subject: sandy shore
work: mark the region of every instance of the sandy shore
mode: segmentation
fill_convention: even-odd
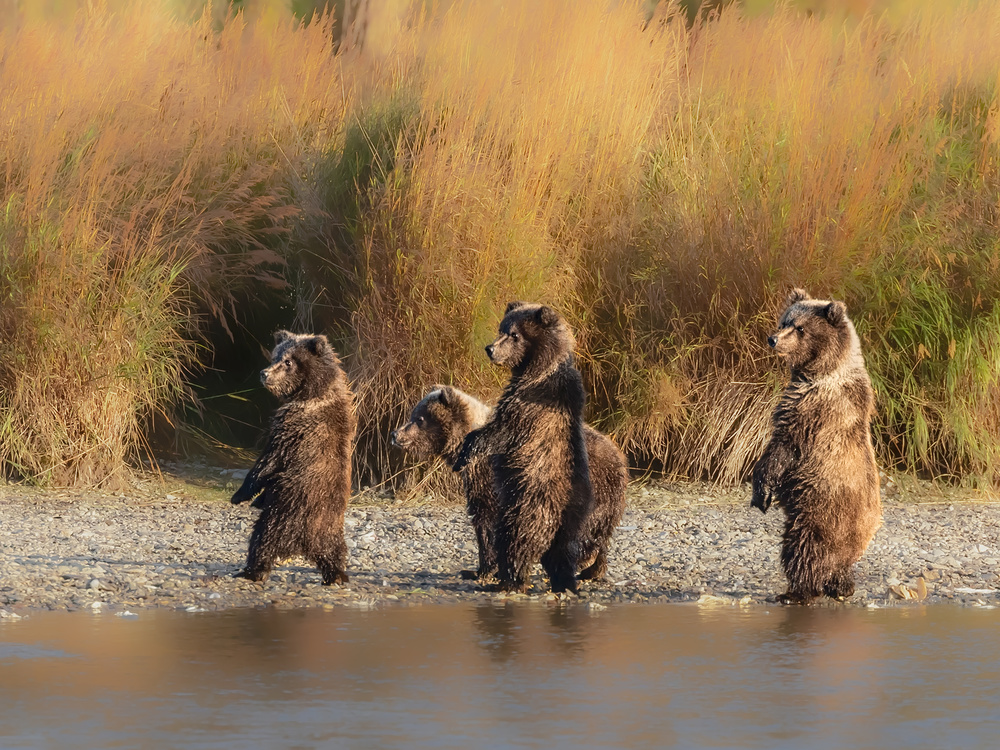
[[[42,609],[131,611],[161,607],[197,611],[244,607],[370,607],[402,603],[491,599],[503,596],[461,579],[457,571],[476,565],[475,540],[462,506],[440,502],[406,503],[363,495],[350,507],[347,522],[351,582],[346,586],[322,587],[317,572],[302,560],[286,561],[264,585],[232,577],[242,566],[256,510],[227,503],[231,489],[148,480],[126,495],[39,491],[17,486],[0,486],[0,618]],[[705,485],[632,485],[628,510],[614,540],[607,580],[581,584],[581,601],[595,608],[618,602],[695,601],[714,606],[754,606],[785,590],[777,558],[782,517],[775,508],[766,515],[750,508],[748,487],[724,490]],[[885,499],[884,525],[857,568],[858,592],[846,605],[824,601],[822,606],[911,606],[918,601],[990,606],[1000,601],[1000,505],[978,495],[916,484]],[[540,569],[527,599],[553,600]]]

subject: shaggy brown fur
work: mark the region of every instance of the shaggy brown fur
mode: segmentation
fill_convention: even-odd
[[[790,587],[780,600],[791,603],[807,603],[821,594],[842,599],[854,593],[853,569],[881,523],[881,513],[878,474],[870,432],[870,423],[874,408],[873,390],[861,354],[859,339],[842,302],[811,299],[803,290],[792,290],[777,330],[767,341],[788,362],[792,377],[773,415],[773,433],[763,455],[754,467],[752,506],[766,512],[773,500],[787,514],[780,559]]]
[[[246,566],[240,575],[255,581],[265,581],[276,559],[299,554],[314,562],[322,574],[323,583],[346,582],[347,550],[342,527],[351,489],[351,462],[356,423],[352,396],[339,359],[324,335],[296,335],[283,330],[275,333],[276,343],[270,366],[261,372],[262,383],[283,402],[273,418],[266,446],[232,499],[233,504],[257,498],[252,505],[262,509],[251,536]]]
[[[540,561],[549,576],[553,592],[577,591],[575,569],[579,554],[575,548],[594,503],[583,431],[584,390],[580,374],[573,364],[574,337],[565,321],[550,307],[515,302],[508,305],[495,342],[485,348],[492,362],[511,369],[511,378],[487,424],[468,434],[454,468],[459,472],[476,456],[490,456],[497,498],[496,545],[499,583],[501,590],[525,591],[533,564]]]
[[[409,421],[391,434],[393,443],[423,460],[440,457],[453,466],[466,434],[486,423],[492,413],[490,408],[467,393],[450,386],[437,386],[412,409]],[[583,426],[593,490],[594,506],[585,523],[579,551],[579,561],[589,564],[577,577],[584,580],[599,579],[605,575],[610,539],[624,512],[628,473],[626,459],[610,439],[588,425]],[[494,536],[496,516],[496,499],[491,468],[486,456],[473,457],[462,472],[468,512],[476,533],[479,549],[479,566],[476,571],[462,570],[462,577],[482,580],[494,575],[497,569]]]

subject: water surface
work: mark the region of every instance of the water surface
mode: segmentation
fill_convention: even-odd
[[[598,747],[891,748],[1000,747],[1000,612],[941,606],[889,609],[707,608],[675,604],[613,607],[594,613],[579,603],[560,608],[520,602],[358,610],[235,610],[213,613],[142,612],[135,618],[75,613],[41,613],[19,621],[0,621],[0,748],[188,747],[193,748],[415,748]]]

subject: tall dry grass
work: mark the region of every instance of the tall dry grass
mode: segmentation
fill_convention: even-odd
[[[877,16],[807,15],[787,6],[750,18],[734,7],[693,28],[668,6],[643,30],[638,5],[516,3],[494,8],[453,4],[444,15],[402,33],[391,73],[376,79],[360,119],[395,107],[397,125],[382,133],[384,154],[371,162],[384,173],[364,189],[366,206],[353,224],[363,282],[353,326],[367,426],[364,454],[386,466],[385,430],[427,383],[449,380],[483,394],[496,394],[502,378],[481,355],[508,298],[548,301],[567,313],[579,334],[580,360],[591,392],[590,419],[613,434],[637,461],[678,477],[709,477],[730,483],[744,476],[768,435],[768,418],[785,374],[763,344],[789,286],[846,299],[861,332],[879,394],[878,447],[883,464],[927,474],[991,478],[997,456],[996,239],[997,58],[991,52],[1000,34],[1000,14],[991,4],[961,6],[915,5]]]
[[[240,337],[239,321],[264,285],[283,286],[274,323],[327,330],[338,341],[359,397],[358,469],[363,481],[398,481],[401,460],[386,439],[411,404],[434,382],[449,382],[491,398],[505,379],[482,355],[508,299],[523,298],[555,304],[574,325],[590,397],[589,418],[625,446],[636,466],[732,483],[744,476],[767,436],[769,414],[786,375],[763,344],[790,285],[846,300],[861,335],[878,394],[877,449],[884,465],[924,474],[993,481],[1000,443],[998,183],[1000,10],[992,4],[860,3],[869,14],[807,13],[788,5],[750,15],[733,6],[693,26],[678,7],[661,3],[647,24],[648,2],[389,2],[368,14],[368,43],[336,51],[330,18],[297,25],[272,2],[224,23],[207,13],[193,26],[153,0],[137,6],[81,12],[71,24],[30,17],[0,34],[0,116],[4,121],[2,326],[7,344],[0,360],[0,463],[21,476],[66,481],[115,481],[142,445],[144,418],[181,397],[190,367],[206,360],[205,321]]]
[[[236,18],[218,35],[208,13],[196,24],[182,22],[163,5],[146,3],[114,13],[102,8],[77,14],[73,23],[28,18],[0,34],[0,204],[4,212],[0,220],[0,322],[4,343],[0,356],[0,462],[9,475],[61,484],[120,485],[144,443],[146,419],[156,410],[164,411],[183,394],[186,371],[196,362],[199,321],[210,315],[229,327],[258,284],[284,284],[281,234],[298,211],[293,198],[295,168],[307,150],[336,139],[348,103],[324,24],[296,30],[291,23],[247,27]]]

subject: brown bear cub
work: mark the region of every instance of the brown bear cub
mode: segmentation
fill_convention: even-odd
[[[624,513],[628,471],[624,456],[609,438],[585,424],[584,435],[593,490],[594,506],[584,525],[582,538],[579,542],[579,563],[587,566],[576,576],[581,580],[601,579],[606,571],[609,542]],[[425,461],[439,456],[450,465],[454,464],[466,434],[485,424],[493,413],[490,408],[470,395],[450,386],[437,386],[414,407],[407,423],[392,433],[393,443]],[[464,578],[484,579],[495,575],[497,570],[494,534],[496,515],[496,500],[490,463],[486,456],[475,456],[462,472],[468,512],[475,531],[479,548],[479,568],[475,571],[461,571]]]
[[[460,390],[449,386],[437,386],[412,409],[408,422],[392,433],[392,443],[423,461],[440,457],[450,466],[455,464],[467,433],[482,426],[490,419],[491,408]],[[461,477],[467,502],[467,511],[476,534],[479,551],[479,565],[476,571],[461,571],[462,578],[486,578],[495,574],[497,565],[493,537],[496,504],[491,464],[487,456],[478,455],[471,458],[461,473]]]
[[[861,352],[859,338],[842,302],[811,299],[807,293],[796,288],[790,295],[777,332],[767,341],[790,365],[791,379],[772,417],[773,434],[752,475],[752,505],[764,512],[775,501],[787,515],[780,559],[790,587],[778,600],[788,603],[806,603],[823,594],[840,600],[854,593],[853,565],[859,560],[881,523],[879,480],[869,426],[874,410],[874,394]]]
[[[252,532],[245,569],[239,575],[255,581],[266,581],[275,560],[299,554],[315,563],[325,584],[346,583],[347,548],[344,538],[344,518],[351,490],[351,464],[356,422],[352,395],[338,357],[324,335],[298,335],[278,330],[270,365],[260,373],[263,385],[283,402],[274,416],[264,450],[231,500],[235,504],[254,499],[253,506],[263,509]]]
[[[489,456],[497,499],[495,535],[500,590],[525,591],[533,565],[539,561],[549,576],[553,592],[577,591],[575,570],[580,552],[576,548],[593,505],[591,481],[583,428],[585,396],[581,375],[573,363],[574,337],[567,323],[551,307],[514,302],[509,304],[499,328],[499,338],[485,349],[492,362],[511,369],[511,377],[488,423],[468,434],[453,468],[459,472],[478,456]]]

